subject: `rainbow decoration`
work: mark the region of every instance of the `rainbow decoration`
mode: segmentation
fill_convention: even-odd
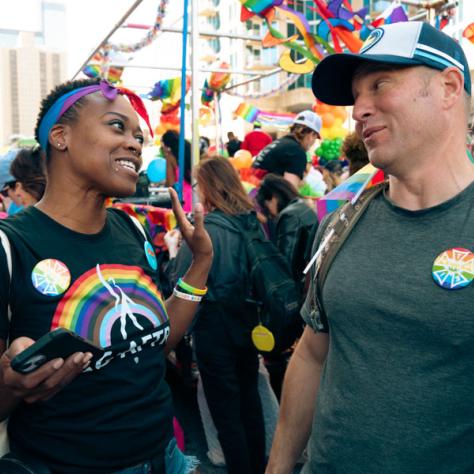
[[[257,118],[261,125],[271,126],[279,128],[286,128],[292,124],[297,114],[287,113],[279,113],[260,111]]]
[[[336,210],[347,201],[353,200],[357,199],[364,189],[367,189],[384,180],[384,176],[383,171],[376,168],[369,163],[356,173],[334,189],[328,194],[317,200],[316,207],[319,223],[324,216]]]
[[[142,205],[127,203],[122,203],[118,202],[113,204],[113,207],[120,209],[139,220],[150,236],[153,244],[157,253],[164,251],[166,247],[164,240],[165,233],[175,228],[177,224],[175,216],[171,209],[161,208],[148,205]]]
[[[291,113],[280,113],[263,111],[252,105],[244,103],[241,103],[235,111],[234,114],[239,117],[251,123],[258,121],[262,125],[271,126],[279,128],[285,128],[292,124],[296,115]]]
[[[474,44],[474,22],[472,23],[470,23],[463,31],[462,36],[472,43]]]
[[[251,123],[255,122],[259,113],[259,109],[256,107],[252,105],[244,103],[241,103],[237,108],[235,112],[234,113],[238,116]]]
[[[76,280],[63,297],[57,307],[52,321],[51,330],[61,327],[68,329],[104,348],[108,347],[117,342],[116,338],[112,339],[112,330],[117,323],[119,328],[122,323],[122,318],[126,318],[126,329],[134,331],[135,326],[129,322],[133,316],[141,327],[158,327],[168,322],[167,312],[159,290],[151,279],[141,268],[137,267],[115,264],[104,264],[91,269]],[[129,339],[134,334],[127,334]]]
[[[120,82],[121,78],[124,68],[122,67],[116,67],[112,66],[105,69],[104,75],[102,71],[102,66],[98,64],[88,64],[82,71],[85,75],[91,78],[102,77],[108,81],[115,84]]]
[[[436,283],[443,288],[451,290],[461,289],[471,284],[474,278],[474,255],[470,250],[463,248],[453,248],[443,252],[435,259],[432,270],[432,276]]]

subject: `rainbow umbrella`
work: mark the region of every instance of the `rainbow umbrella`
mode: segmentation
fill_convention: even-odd
[[[317,212],[319,223],[327,213],[333,212],[346,202],[351,200],[354,204],[364,189],[367,189],[384,180],[384,175],[383,171],[376,168],[369,163],[352,176],[335,188],[329,193],[321,198],[316,203]]]

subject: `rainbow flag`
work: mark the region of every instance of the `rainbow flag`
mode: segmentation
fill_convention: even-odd
[[[171,209],[163,208],[159,208],[154,206],[128,203],[117,202],[112,205],[115,208],[121,209],[128,214],[138,219],[150,236],[156,251],[158,253],[166,249],[166,245],[164,241],[164,236],[166,232],[175,228],[177,224],[176,219]]]
[[[255,122],[260,111],[257,107],[245,103],[241,103],[237,108],[235,112],[234,112],[237,116],[242,118],[251,123]]]
[[[317,213],[319,222],[328,214],[336,210],[347,201],[356,201],[363,190],[367,189],[384,180],[384,175],[383,171],[376,168],[369,163],[356,173],[338,186],[326,195],[317,200],[316,205]]]
[[[261,111],[258,114],[257,119],[261,125],[265,125],[272,126],[280,128],[286,128],[292,124],[297,114],[287,113],[277,113]]]

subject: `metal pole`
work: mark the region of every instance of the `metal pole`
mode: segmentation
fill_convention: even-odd
[[[197,34],[200,36],[217,38],[224,37],[224,38],[239,39],[243,40],[261,42],[262,38],[257,36],[244,35],[240,34],[228,33],[217,31],[201,31]],[[164,27],[159,30],[163,33],[167,32],[170,33],[176,33],[183,34],[183,29],[175,27],[168,26],[170,27]],[[148,25],[136,24],[126,24],[122,26],[125,28],[142,29],[151,29],[152,27]]]
[[[136,0],[132,6],[131,6],[117,23],[102,41],[87,58],[76,73],[73,75],[72,80],[81,72],[91,59],[98,51],[104,43],[106,43],[109,39],[114,33],[124,22],[138,6],[144,0]]]
[[[186,86],[186,64],[187,48],[188,10],[188,0],[184,0],[183,26],[182,45],[182,58],[181,81],[181,90],[180,113],[180,123],[179,146],[179,155],[178,164],[179,168],[178,191],[179,198],[182,202],[183,196],[183,192],[185,165],[185,108]]]
[[[192,66],[191,86],[192,92],[191,98],[192,112],[192,165],[193,167],[199,163],[200,156],[199,149],[199,121],[200,93],[198,65],[199,51],[198,13],[198,0],[191,0],[192,12],[191,50],[192,54],[191,60]]]
[[[110,67],[120,67],[129,68],[148,69],[161,70],[176,71],[181,71],[181,67],[170,66],[166,66],[144,65],[123,63],[123,64],[118,63],[110,64]],[[259,72],[242,70],[231,69],[213,68],[199,68],[197,72],[204,72],[208,73],[219,72],[235,74],[242,75],[255,76],[259,76],[263,73]],[[189,64],[186,69],[190,69]]]

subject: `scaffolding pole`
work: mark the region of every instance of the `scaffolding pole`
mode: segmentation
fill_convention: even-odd
[[[192,75],[191,78],[191,90],[192,126],[192,168],[199,163],[200,156],[199,149],[199,123],[200,91],[198,72],[199,43],[198,20],[198,0],[191,0],[191,66]]]

